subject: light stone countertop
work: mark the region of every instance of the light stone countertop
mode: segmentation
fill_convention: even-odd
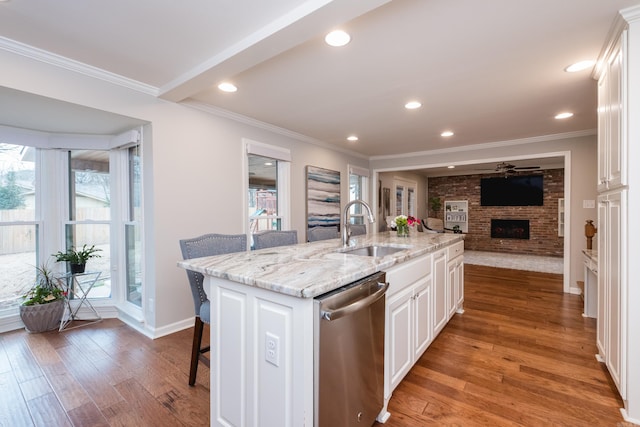
[[[583,254],[593,261],[597,266],[598,260],[598,254],[597,250],[582,249]]]
[[[342,247],[340,239],[331,239],[322,241],[207,257],[179,261],[177,266],[204,274],[301,298],[313,298],[379,271],[387,269],[397,264],[453,244],[464,239],[462,234],[442,234],[420,233],[415,231],[408,237],[397,237],[394,232],[385,232],[364,236],[351,237],[351,245],[348,249]],[[372,245],[402,247],[407,249],[382,257],[361,256],[341,253],[343,251]]]

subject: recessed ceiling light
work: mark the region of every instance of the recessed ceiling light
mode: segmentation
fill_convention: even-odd
[[[585,60],[573,64],[565,68],[566,73],[567,72],[576,72],[584,70],[592,67],[596,64],[594,60]]]
[[[445,131],[441,133],[441,136],[444,137],[449,137],[454,135],[455,134],[451,131]]]
[[[264,165],[267,166],[271,166],[274,164],[271,162],[265,162]]]
[[[358,141],[358,137],[354,135],[352,135],[346,138],[348,139],[346,140],[351,141]]]
[[[235,92],[237,91],[237,87],[231,83],[227,82],[224,82],[220,84],[219,83],[218,88],[222,91],[227,92],[232,93],[230,92]]]
[[[349,34],[344,31],[340,30],[336,30],[329,33],[325,36],[325,42],[329,45],[335,47],[340,47],[345,45],[349,43],[351,38]]]
[[[453,169],[456,167],[454,165],[450,165],[446,167],[449,169]]]
[[[570,112],[562,112],[564,113],[560,113],[555,116],[555,119],[564,119],[572,117],[574,114]]]
[[[421,107],[422,105],[420,102],[416,101],[411,101],[405,104],[405,106],[406,109],[416,109]]]

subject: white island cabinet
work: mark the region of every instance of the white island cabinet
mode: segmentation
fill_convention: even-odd
[[[385,405],[378,419],[383,422],[388,416],[386,405],[393,390],[431,342],[436,332],[434,328],[434,280],[447,281],[446,267],[447,249],[463,239],[463,235],[415,233],[408,238],[399,238],[390,233],[352,238],[354,248],[375,245],[401,247],[401,251],[382,257],[360,256],[345,253],[338,239],[262,250],[181,261],[178,266],[204,273],[206,290],[211,303],[212,316],[211,335],[211,426],[270,426],[295,427],[315,425],[314,373],[314,356],[318,343],[314,335],[314,298],[379,271],[385,271],[390,285],[386,301],[385,332]],[[440,274],[434,273],[433,253],[443,253],[444,266]],[[394,373],[392,378],[389,364],[393,359]],[[442,310],[448,314],[448,305]],[[451,285],[443,283],[445,290]]]

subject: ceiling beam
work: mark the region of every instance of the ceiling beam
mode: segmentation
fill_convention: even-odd
[[[183,101],[198,92],[217,84],[280,54],[318,35],[331,30],[336,26],[353,19],[386,3],[391,0],[370,0],[364,1],[342,0],[309,0],[271,23],[232,45],[159,89],[160,98],[175,102]]]

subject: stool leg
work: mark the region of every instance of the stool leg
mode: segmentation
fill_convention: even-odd
[[[204,324],[198,315],[196,316],[195,321],[191,360],[189,381],[189,385],[192,386],[195,384],[199,358],[200,348],[201,345],[204,326]]]

